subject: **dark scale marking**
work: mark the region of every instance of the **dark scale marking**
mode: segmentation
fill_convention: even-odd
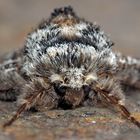
[[[74,12],[72,7],[70,6],[66,7],[58,8],[54,9],[54,12],[52,12],[50,20],[51,19],[55,17],[57,17],[61,15],[66,15],[64,16],[70,15],[74,17],[76,16],[75,12]]]

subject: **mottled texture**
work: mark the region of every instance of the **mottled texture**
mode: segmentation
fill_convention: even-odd
[[[23,111],[33,108],[37,110],[59,108],[67,109],[74,108],[85,105],[89,105],[92,106],[100,102],[100,104],[104,103],[108,103],[107,107],[113,107],[118,108],[123,116],[135,124],[140,128],[140,124],[125,107],[125,97],[120,87],[120,81],[123,81],[123,84],[137,88],[139,88],[139,68],[140,70],[139,60],[128,57],[123,59],[121,55],[113,53],[111,48],[113,44],[100,28],[99,26],[80,18],[76,15],[71,7],[65,7],[54,10],[50,18],[44,21],[32,32],[28,35],[23,49],[16,52],[2,61],[0,71],[1,79],[0,77],[1,97],[0,95],[1,100],[11,100],[16,100],[18,94],[18,99],[17,101],[20,106],[13,118],[4,125],[7,126],[17,119]],[[128,82],[120,76],[125,70],[125,75],[132,73],[136,70],[135,74],[138,78],[134,81],[131,75],[129,79],[135,82]],[[125,65],[129,67],[124,67]],[[132,69],[128,68],[132,67]]]

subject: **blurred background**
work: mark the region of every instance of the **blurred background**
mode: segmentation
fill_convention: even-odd
[[[53,10],[54,8],[69,5],[73,6],[78,15],[85,18],[90,21],[98,23],[102,28],[110,37],[115,43],[114,49],[117,51],[121,51],[125,54],[128,54],[133,56],[140,57],[140,0],[0,0],[0,55],[13,50],[17,48],[22,47],[27,33],[31,31],[43,18],[47,18]]]

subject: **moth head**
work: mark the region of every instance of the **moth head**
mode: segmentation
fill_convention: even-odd
[[[52,74],[50,78],[51,82],[54,86],[56,90],[57,88],[57,92],[61,93],[62,91],[63,93],[69,90],[76,91],[76,92],[82,90],[86,87],[89,87],[90,89],[91,84],[92,84],[96,81],[98,80],[96,73],[87,73],[85,74],[83,69],[81,68],[70,68],[72,69],[68,68],[70,69],[63,69],[61,73],[59,74]]]
[[[86,74],[82,68],[70,68],[68,69],[62,69],[62,72],[58,74],[52,74],[50,78],[51,81],[54,86],[54,88],[56,92],[61,98],[59,106],[62,108],[66,109],[67,108],[74,108],[74,107],[79,105],[84,99],[84,98],[88,96],[91,90],[92,90],[91,85],[97,78],[96,74],[92,73]]]

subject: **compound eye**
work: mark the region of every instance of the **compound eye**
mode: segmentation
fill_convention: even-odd
[[[54,88],[57,94],[61,96],[64,96],[66,92],[67,87],[66,86],[54,85]]]
[[[83,87],[84,93],[88,94],[91,90],[91,88],[87,85],[83,85]]]
[[[85,92],[89,92],[91,90],[89,86],[87,85],[83,85],[83,89]]]

